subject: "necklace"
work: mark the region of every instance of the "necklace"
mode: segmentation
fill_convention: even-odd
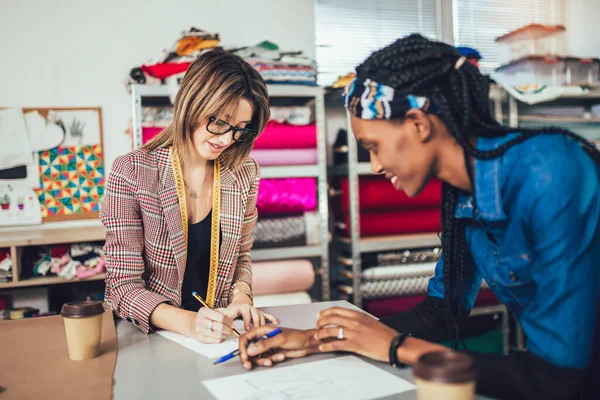
[[[198,197],[198,193],[187,185],[187,184],[184,179],[184,185],[190,192],[190,196],[195,199]],[[202,185],[206,180],[211,169],[211,168],[207,166],[206,169],[206,171],[204,179],[201,184]]]

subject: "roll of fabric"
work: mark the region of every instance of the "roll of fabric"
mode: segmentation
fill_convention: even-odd
[[[259,217],[253,232],[254,240],[253,248],[259,248],[281,247],[292,246],[302,246],[307,244],[305,219],[303,214],[298,215],[291,215],[272,217]]]
[[[256,149],[251,152],[250,156],[261,166],[274,166],[297,165],[313,165],[318,163],[318,155],[316,147],[315,149]]]
[[[379,318],[390,316],[414,308],[419,303],[424,300],[426,296],[423,294],[418,295],[409,296],[367,300],[364,304],[364,310]]]
[[[142,130],[142,143],[145,144],[161,132],[164,128],[160,127],[143,127]]]
[[[403,234],[433,232],[437,232],[440,220],[440,212],[438,208],[433,208],[429,209],[422,209],[395,211],[369,211],[360,213],[360,230],[362,236],[373,236]],[[340,226],[345,234],[349,236],[349,215],[347,212],[344,217],[344,223]]]
[[[378,266],[362,270],[362,276],[364,280],[369,281],[387,280],[404,278],[408,278],[426,276],[434,276],[435,272],[436,263],[424,263],[420,264],[409,264],[389,266]]]
[[[271,120],[281,123],[287,123],[293,125],[307,125],[314,122],[314,112],[313,114],[314,107],[307,105],[303,106],[271,106]]]
[[[387,298],[401,296],[408,296],[426,293],[429,281],[432,276],[419,276],[409,278],[378,281],[366,281],[361,283],[361,292],[364,299]]]
[[[441,257],[441,247],[434,247],[432,248],[415,249],[409,250],[384,252],[368,253],[362,255],[362,264],[368,267],[374,266],[374,267],[410,264],[429,263],[436,263]]]
[[[375,211],[418,208],[429,208],[437,206],[441,203],[441,181],[434,179],[429,183],[419,195],[413,198],[408,197],[404,192],[396,190],[388,179],[382,176],[366,176],[360,177],[359,186],[359,191],[360,211],[366,211],[373,210]],[[349,183],[347,178],[341,179],[341,188],[342,194],[340,198],[342,211],[349,212]]]
[[[320,232],[318,222],[318,212],[308,212],[303,214],[276,216],[259,217],[253,233],[254,239],[254,248],[265,248],[295,246],[312,245],[316,245],[320,243]]]
[[[253,295],[257,296],[261,295],[291,293],[295,292],[306,291],[313,286],[315,279],[315,274],[313,266],[311,262],[307,260],[283,260],[281,261],[265,262],[253,263]]]
[[[310,295],[306,292],[295,292],[297,293],[278,294],[266,295],[254,296],[254,306],[257,307],[284,306],[285,305],[308,304],[312,302]]]
[[[317,144],[316,125],[314,124],[299,126],[279,123],[275,121],[270,121],[256,141],[254,145],[254,149],[299,149],[316,148]]]
[[[364,302],[364,310],[379,318],[390,316],[414,308],[419,303],[425,299],[426,295],[421,293],[420,295],[373,299]],[[489,289],[482,288],[475,302],[475,306],[486,306],[500,304],[493,292]]]
[[[259,213],[268,214],[282,214],[297,213],[316,210],[317,206],[317,184],[315,179],[311,178],[290,178],[286,179],[265,179],[260,181],[257,202],[257,206]]]

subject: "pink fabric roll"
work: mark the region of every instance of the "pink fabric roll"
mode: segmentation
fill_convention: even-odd
[[[315,279],[315,275],[313,266],[311,262],[307,260],[284,260],[280,261],[253,263],[253,295],[257,296],[262,295],[288,293],[304,291],[309,289],[313,286]]]
[[[256,141],[254,145],[254,149],[297,149],[316,148],[317,144],[316,125],[313,124],[301,126],[297,126],[270,121]]]
[[[262,166],[272,166],[295,165],[306,165],[317,164],[318,158],[317,149],[256,149],[251,152],[251,157],[254,158],[257,163]]]
[[[143,127],[142,130],[142,144],[145,144],[161,132],[164,128],[160,127]]]
[[[266,179],[260,181],[257,202],[258,213],[267,214],[299,213],[300,212],[312,211],[317,208],[317,184],[315,178],[289,178],[287,179]]]

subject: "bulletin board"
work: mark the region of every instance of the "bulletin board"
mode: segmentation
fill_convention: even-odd
[[[39,199],[43,222],[97,218],[105,186],[105,176],[102,135],[102,117],[101,108],[24,108],[23,112],[27,121],[34,121],[33,125],[38,127],[35,131],[44,130],[43,134],[37,133],[45,143],[45,149],[37,152],[39,169],[39,187],[34,189]],[[32,130],[28,122],[29,132],[32,136]]]

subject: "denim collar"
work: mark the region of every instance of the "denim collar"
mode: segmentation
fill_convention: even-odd
[[[493,221],[499,221],[507,219],[502,201],[501,180],[501,167],[504,160],[504,155],[495,159],[487,160],[475,159],[474,175],[475,185],[475,194],[478,214],[486,220]],[[473,218],[474,212],[473,196],[461,192],[459,196],[455,212],[455,216],[459,218]],[[494,149],[519,136],[521,133],[513,133],[502,137],[494,138],[488,138],[478,137],[477,149],[485,151]]]

